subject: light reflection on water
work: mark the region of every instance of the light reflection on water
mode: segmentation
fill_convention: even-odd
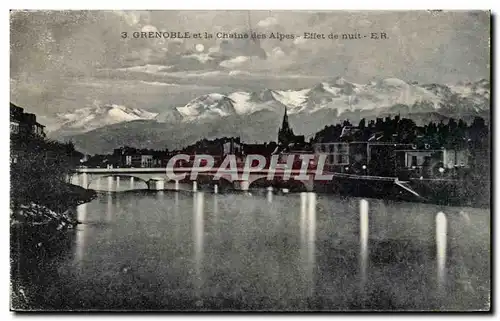
[[[106,196],[107,200],[106,205],[106,220],[107,222],[111,222],[113,219],[113,212],[114,208],[113,201],[113,195],[110,193],[109,192]]]
[[[359,230],[360,236],[360,277],[361,287],[363,290],[366,284],[368,264],[368,250],[369,228],[368,201],[365,198],[360,201],[360,232]]]
[[[436,216],[436,236],[437,266],[438,284],[440,291],[444,288],[446,281],[446,269],[447,235],[447,228],[446,217],[443,212],[439,212]]]
[[[270,203],[272,203],[273,197],[273,191],[271,190],[267,190],[267,201]]]
[[[308,258],[307,265],[309,288],[308,292],[311,297],[314,292],[314,269],[316,265],[315,262],[315,253],[316,231],[316,193],[307,193],[307,215],[308,233],[307,246]]]
[[[304,278],[307,296],[312,296],[314,292],[315,282],[314,276],[315,262],[316,229],[316,195],[313,193],[304,193],[300,193],[300,238],[302,263],[304,267]]]
[[[203,262],[204,242],[204,195],[202,191],[198,193],[193,193],[193,219],[194,223],[193,230],[194,230],[193,235],[194,254],[195,270],[196,295],[198,298],[200,290],[203,284],[202,267]]]
[[[489,259],[489,216],[487,210],[457,208],[411,203],[394,203],[377,200],[348,199],[312,193],[273,195],[269,204],[269,191],[234,194],[191,193],[162,191],[157,193],[143,192],[107,193],[91,203],[79,206],[77,212],[82,221],[103,222],[107,225],[83,224],[77,230],[74,258],[82,268],[72,274],[77,278],[63,281],[77,287],[82,283],[101,288],[110,279],[121,284],[120,292],[105,289],[104,300],[114,301],[127,295],[131,305],[136,294],[156,308],[169,307],[174,297],[194,300],[189,308],[219,308],[244,303],[248,307],[274,309],[306,309],[316,307],[322,309],[358,309],[361,295],[368,298],[369,304],[360,307],[434,309],[436,295],[451,301],[450,305],[459,308],[488,297]],[[467,270],[477,297],[466,299],[460,287],[449,288],[455,278],[456,269]],[[435,214],[442,210],[448,229],[443,228]],[[75,294],[80,299],[94,302],[92,297]],[[126,274],[121,273],[119,266],[131,267]],[[436,294],[436,282],[443,285],[440,294]]]
[[[84,257],[85,243],[86,236],[85,238],[86,229],[84,226],[80,225],[77,228],[76,235],[75,258],[77,262],[81,262]],[[79,222],[86,223],[87,213],[87,208],[88,204],[84,203],[77,207],[77,219]]]

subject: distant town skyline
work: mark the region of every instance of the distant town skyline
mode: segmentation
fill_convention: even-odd
[[[11,16],[11,101],[43,117],[99,104],[121,104],[128,107],[160,110],[184,104],[194,97],[211,92],[251,91],[266,88],[295,88],[306,87],[337,76],[363,83],[378,78],[395,78],[426,83],[453,83],[490,77],[490,13],[486,11],[362,11],[355,12],[335,11],[308,12],[288,11],[24,11],[12,11]],[[306,39],[302,36],[291,39],[187,39],[135,39],[130,36],[133,32],[158,32],[221,32],[232,33],[253,32],[265,34],[274,33],[302,35],[306,32],[329,33],[357,33],[386,32],[389,40],[350,40]],[[122,31],[130,34],[126,39],[122,38]]]

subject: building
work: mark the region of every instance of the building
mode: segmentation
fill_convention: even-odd
[[[344,143],[336,142],[334,143],[318,143],[313,146],[315,154],[322,155],[326,155],[325,168],[328,168],[330,170],[335,170],[335,167],[338,167],[342,172],[342,168],[350,164],[349,155],[349,149],[350,143]]]
[[[396,150],[397,160],[396,169],[398,173],[405,173],[410,176],[426,178],[439,176],[453,174],[458,170],[466,169],[470,169],[470,152],[465,149],[458,150],[446,149],[404,149],[402,150]]]
[[[241,155],[243,151],[243,147],[239,138],[233,139],[235,138],[230,138],[227,140],[222,142],[222,158],[224,158],[228,155]]]
[[[350,142],[340,142],[322,143],[314,144],[313,148],[315,153],[319,155],[326,155],[325,165],[325,169],[336,172],[369,175],[391,176],[395,175],[395,150],[400,149],[412,148],[410,144],[375,142],[352,141]]]
[[[127,147],[122,147],[120,148],[114,149],[112,157],[112,164],[117,167],[147,168],[160,166],[164,163],[163,158],[167,157],[166,156],[167,152],[160,151],[140,150],[135,148]],[[164,154],[165,157],[160,157]]]
[[[154,160],[154,159],[153,155],[140,155],[140,167],[155,167],[156,163]]]
[[[289,124],[287,112],[287,108],[285,106],[285,111],[283,119],[282,124],[278,131],[278,144],[282,149],[286,149],[289,147],[294,147],[296,148],[301,145],[305,145],[305,136],[301,135],[295,135],[292,129]]]
[[[242,144],[242,147],[243,155],[247,155],[254,154],[261,155],[267,157],[271,157],[271,156],[276,149],[277,145],[274,141],[270,143],[256,144],[245,144],[247,143]]]
[[[344,126],[341,133],[340,137],[339,137],[341,141],[354,141],[360,139],[361,139],[362,132],[361,129],[355,126]]]
[[[37,122],[35,114],[25,113],[23,108],[17,106],[11,103],[10,104],[10,134],[22,137],[27,136],[32,136],[45,137],[44,126]]]

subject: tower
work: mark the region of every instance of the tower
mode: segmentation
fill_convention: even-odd
[[[285,106],[285,111],[283,119],[281,128],[279,128],[278,135],[278,144],[281,145],[288,146],[289,143],[293,142],[295,136],[293,132],[293,131],[289,125],[287,112],[287,108]]]

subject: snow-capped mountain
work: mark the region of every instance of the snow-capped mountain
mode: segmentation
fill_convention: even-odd
[[[159,113],[154,119],[159,122],[165,123],[166,122],[173,123],[177,123],[181,122],[184,118],[184,116],[175,108],[169,108]]]
[[[450,111],[483,111],[488,109],[490,102],[490,82],[484,79],[474,82],[469,82],[465,83],[461,82],[455,85],[443,86],[445,85],[434,84],[424,85],[423,87],[441,97],[440,107],[441,107]]]
[[[227,96],[234,102],[235,102],[234,107],[238,115],[245,115],[254,113],[259,111],[266,110],[276,112],[281,112],[287,106],[278,99],[280,94],[274,90],[266,89],[259,92],[236,92]]]
[[[383,112],[389,110],[395,106],[407,106],[409,110],[418,111],[440,110],[447,113],[454,112],[482,112],[489,109],[490,95],[489,81],[483,80],[453,85],[431,84],[418,85],[414,83],[410,84],[400,79],[390,78],[370,82],[366,84],[357,84],[339,77],[332,80],[319,83],[311,88],[295,90],[274,90],[266,89],[259,92],[236,92],[227,94],[213,93],[196,98],[184,106],[175,108],[182,117],[182,121],[195,121],[235,115],[247,115],[264,110],[282,113],[287,106],[289,114],[311,114],[325,109],[336,111],[338,116],[346,112],[361,111],[378,111]]]
[[[453,85],[408,83],[398,79],[390,78],[362,84],[354,83],[342,78],[335,78],[317,84],[309,88],[282,90],[265,89],[260,91],[250,92],[239,91],[222,94],[218,93],[206,94],[192,100],[183,106],[166,109],[158,114],[112,106],[79,110],[74,113],[64,115],[65,124],[89,128],[102,127],[85,132],[77,132],[64,138],[73,140],[77,146],[88,153],[106,153],[115,148],[122,145],[159,149],[166,147],[170,149],[181,148],[204,138],[211,139],[236,136],[247,142],[265,142],[276,140],[277,130],[281,124],[285,106],[288,111],[290,123],[295,133],[310,137],[326,126],[339,123],[347,119],[355,124],[363,118],[368,119],[398,115],[409,118],[421,125],[430,122],[445,121],[451,117],[458,118],[470,123],[477,115],[487,119],[489,114],[490,90],[489,82],[484,80]],[[145,121],[129,121],[143,118]]]
[[[269,133],[275,133],[286,107],[294,127],[299,133],[310,134],[327,125],[348,119],[355,122],[362,118],[372,118],[399,114],[416,120],[427,121],[452,117],[468,119],[477,115],[487,117],[490,103],[490,83],[486,80],[459,83],[451,85],[439,84],[422,84],[410,83],[392,77],[363,84],[351,82],[338,76],[308,88],[281,90],[266,89],[252,92],[241,91],[225,93],[212,93],[203,95],[189,101],[186,105],[165,109],[158,114],[139,109],[116,105],[100,105],[79,109],[73,112],[57,115],[58,129],[53,133],[52,137],[69,136],[89,132],[101,128],[113,128],[122,123],[125,128],[148,128],[156,124],[161,127],[169,128],[178,137],[178,132],[191,128],[201,134],[201,127],[212,128],[203,135],[219,132],[225,127],[224,135],[230,135],[232,130],[239,126],[234,124],[235,119],[248,128],[260,128],[247,135],[250,140],[260,135],[267,137]],[[150,121],[143,124],[129,123],[136,120]]]
[[[56,115],[60,125],[57,129],[59,131],[77,131],[84,132],[109,125],[137,120],[143,120],[154,119],[158,114],[135,108],[129,108],[125,106],[113,104],[100,105],[96,104],[92,107],[81,108],[69,113],[61,113]]]
[[[185,106],[176,108],[178,112],[182,115],[185,120],[210,119],[227,116],[234,115],[236,111],[234,105],[235,102],[227,96],[216,93],[201,96],[191,101]]]

